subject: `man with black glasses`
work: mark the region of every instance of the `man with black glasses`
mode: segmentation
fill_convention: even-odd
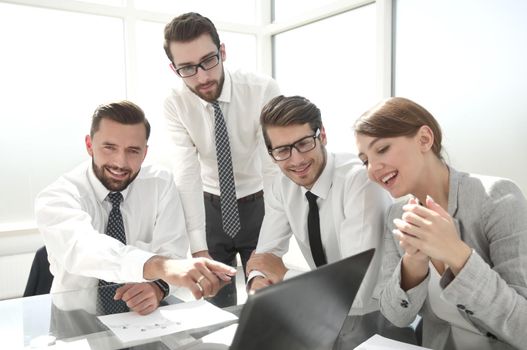
[[[278,96],[270,101],[264,108],[261,115],[261,123],[268,153],[284,174],[276,178],[266,196],[266,210],[256,251],[247,264],[249,275],[249,288],[253,291],[279,282],[301,272],[286,268],[281,257],[287,252],[290,238],[294,235],[310,268],[314,269],[373,248],[377,250],[353,304],[350,314],[359,316],[349,318],[336,347],[352,348],[376,333],[383,334],[385,321],[380,314],[375,294],[380,263],[385,214],[392,201],[388,193],[368,180],[366,169],[356,155],[344,153],[332,154],[326,150],[327,138],[319,109],[307,99],[299,96],[286,97]]]
[[[186,13],[175,18],[165,26],[164,49],[170,61],[170,67],[181,80],[180,86],[172,91],[165,103],[165,112],[174,153],[174,173],[181,197],[193,256],[209,257],[234,266],[238,252],[244,267],[256,244],[264,212],[263,190],[278,171],[267,157],[258,119],[262,106],[279,93],[278,85],[270,78],[238,71],[230,72],[222,65],[226,58],[225,44],[221,43],[215,26],[209,19],[196,13]],[[232,284],[221,290],[213,302],[220,307],[236,303],[236,287]]]

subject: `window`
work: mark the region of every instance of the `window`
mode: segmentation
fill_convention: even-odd
[[[105,5],[112,6],[121,7],[125,6],[125,4],[126,0],[74,0],[75,2],[82,3],[89,3]]]
[[[123,32],[123,21],[115,18],[0,3],[0,32],[10,34],[0,36],[0,44],[3,53],[0,59],[0,95],[2,99],[2,136],[0,140],[0,162],[2,166],[2,180],[0,184],[0,223],[33,221],[33,199],[42,188],[87,157],[83,140],[89,129],[91,114],[97,105],[107,100],[126,98]]]
[[[524,96],[527,89],[527,71],[524,67],[527,60],[527,48],[523,43],[527,34],[527,3],[513,0],[487,1],[483,4],[478,0],[424,2],[417,0],[398,0],[396,10],[396,20],[395,94],[409,98],[423,105],[437,118],[444,132],[444,144],[448,162],[460,170],[511,178],[527,193],[527,182],[525,176],[527,157],[523,156],[523,151],[527,149],[527,141],[522,131],[527,129],[525,114],[527,102]]]
[[[174,17],[180,14],[188,12],[197,12],[209,18],[217,25],[218,21],[253,25],[260,24],[257,17],[256,4],[257,0],[231,0],[227,1],[209,0],[176,1],[172,0],[134,0],[137,8],[144,10],[173,14]]]
[[[282,22],[296,17],[298,18],[303,16],[304,14],[318,10],[334,3],[338,0],[298,0],[294,1],[290,0],[273,0],[273,22]]]
[[[274,67],[275,75],[284,95],[301,95],[309,99],[320,108],[328,137],[328,148],[333,151],[344,151],[349,152],[355,149],[351,127],[355,119],[379,99],[376,72],[376,9],[374,4],[366,6],[276,35],[274,39],[274,50],[275,58]]]

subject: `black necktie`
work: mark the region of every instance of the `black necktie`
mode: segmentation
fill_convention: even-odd
[[[211,103],[214,109],[215,123],[215,135],[218,169],[220,193],[220,203],[223,227],[225,232],[229,237],[234,238],[241,228],[237,201],[236,196],[235,185],[230,147],[228,133],[222,111],[217,101]]]
[[[113,299],[115,292],[122,284],[115,284],[111,282],[107,282],[103,280],[99,280],[98,289],[98,312],[104,314],[112,314],[130,311],[123,300],[116,301]],[[126,238],[123,220],[120,208],[120,204],[124,198],[120,192],[110,192],[107,197],[112,204],[112,208],[109,215],[106,231],[107,235],[116,239],[126,245]]]
[[[320,228],[319,211],[318,206],[316,201],[318,197],[314,194],[309,191],[305,193],[307,199],[309,203],[308,224],[308,228],[309,240],[311,250],[314,261],[317,267],[324,265],[327,263],[326,257],[323,248],[321,240]]]

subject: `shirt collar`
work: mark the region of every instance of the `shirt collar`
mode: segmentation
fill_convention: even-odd
[[[88,164],[88,179],[91,186],[97,199],[100,203],[104,202],[107,196],[111,191],[106,188],[96,176],[93,170],[93,166],[91,160]],[[120,192],[123,196],[123,202],[125,201],[130,187],[133,184],[130,184],[127,188]]]
[[[328,197],[330,190],[332,186],[334,170],[334,154],[327,152],[326,163],[324,168],[322,172],[317,180],[310,190],[309,190],[304,187],[300,187],[302,188],[302,192],[305,196],[305,192],[309,191],[316,195],[320,198],[325,199]]]

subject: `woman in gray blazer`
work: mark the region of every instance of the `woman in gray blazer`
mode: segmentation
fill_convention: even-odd
[[[359,156],[367,167],[370,179],[383,187],[395,198],[411,195],[409,199],[394,204],[390,210],[385,235],[385,249],[383,265],[383,280],[379,287],[381,312],[394,324],[401,327],[412,323],[418,313],[423,319],[423,345],[435,349],[527,349],[527,202],[520,189],[510,180],[459,172],[446,164],[441,155],[441,131],[437,122],[426,109],[407,99],[394,97],[385,100],[361,116],[354,125]]]

